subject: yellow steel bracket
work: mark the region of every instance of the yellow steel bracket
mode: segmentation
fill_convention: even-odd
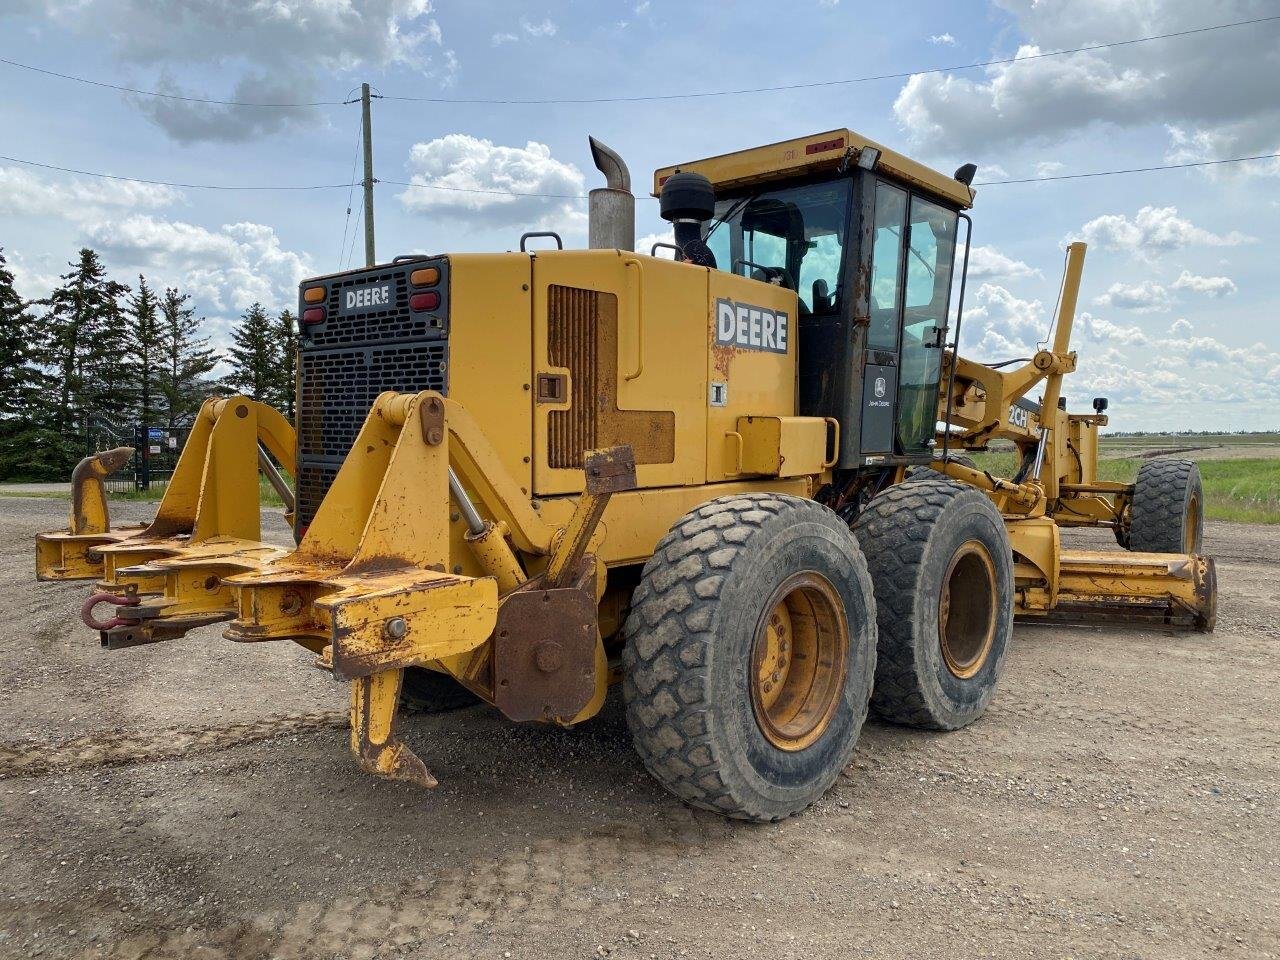
[[[482,436],[468,436],[470,424],[462,409],[433,391],[416,394],[384,393],[376,400],[358,436],[296,551],[227,581],[237,598],[237,615],[225,634],[238,642],[290,638],[322,651],[336,679],[351,680],[352,744],[362,766],[374,773],[434,785],[425,767],[395,735],[394,723],[403,669],[469,653],[486,642],[493,633],[498,607],[498,586],[494,576],[470,577],[450,573],[450,460],[469,472],[473,488],[499,492],[485,506],[506,502],[501,511],[521,525],[524,537],[551,538],[536,516],[526,517],[514,502],[509,485]]]
[[[73,471],[70,516],[67,530],[37,535],[37,578],[42,581],[90,579],[101,573],[101,562],[92,558],[94,549],[138,533],[142,527],[111,530],[104,480],[130,460],[135,448],[120,447],[83,458]]]
[[[104,644],[112,649],[179,637],[196,627],[228,619],[235,613],[234,597],[222,581],[228,575],[250,570],[286,551],[261,542],[258,472],[267,451],[290,473],[294,473],[295,430],[277,410],[242,396],[206,400],[197,416],[153,521],[144,527],[110,530],[100,478],[125,459],[119,450],[84,461],[74,475],[71,530],[82,529],[106,532],[44,534],[37,538],[38,573],[45,578],[70,579],[98,578],[98,592],[85,607],[84,622],[101,632]],[[92,615],[93,606],[125,600],[114,617],[104,623]],[[57,566],[49,566],[56,551]]]

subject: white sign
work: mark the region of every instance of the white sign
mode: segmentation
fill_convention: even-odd
[[[730,345],[745,349],[784,354],[788,353],[789,337],[789,316],[784,313],[753,305],[721,298],[716,301],[716,341],[722,345]]]
[[[343,305],[345,311],[350,311],[390,305],[391,300],[389,283],[378,286],[366,286],[345,290]]]

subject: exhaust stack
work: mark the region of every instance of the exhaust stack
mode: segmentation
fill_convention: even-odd
[[[615,249],[633,251],[635,243],[635,199],[631,192],[630,176],[626,164],[617,153],[593,137],[588,137],[594,163],[606,177],[606,186],[589,191],[589,249]]]

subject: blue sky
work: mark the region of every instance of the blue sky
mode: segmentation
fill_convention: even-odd
[[[1010,0],[883,5],[840,0],[720,4],[658,0],[620,3],[387,0],[8,0],[0,5],[0,57],[111,83],[199,97],[292,103],[344,99],[365,79],[383,94],[454,98],[578,98],[689,93],[896,73],[1199,28],[1280,13],[1273,0]],[[966,160],[979,163],[979,182],[1280,152],[1280,20],[1265,24],[982,69],[772,93],[635,103],[519,105],[376,101],[375,172],[380,179],[534,193],[579,194],[600,182],[585,145],[592,133],[623,154],[642,193],[657,166],[841,126],[850,126],[949,172]],[[1066,387],[1080,401],[1106,393],[1116,428],[1280,429],[1280,344],[1272,331],[1280,309],[1273,254],[1280,236],[1280,160],[1230,166],[979,189],[964,352],[984,361],[1019,356],[1041,336],[1055,299],[1065,241],[1079,237],[1090,241],[1076,342],[1081,370]],[[42,296],[82,243],[98,247],[113,272],[189,288],[218,337],[254,298],[276,308],[292,303],[298,278],[346,265],[360,197],[347,221],[347,190],[247,193],[166,188],[82,178],[0,161],[0,239],[25,295]],[[360,113],[354,105],[283,109],[221,107],[136,96],[0,66],[0,153],[27,160],[148,179],[221,184],[312,184],[349,182]],[[525,229],[560,228],[570,244],[585,244],[585,203],[383,185],[377,191],[378,253],[510,249]],[[654,203],[641,199],[636,223],[641,237],[664,231]]]

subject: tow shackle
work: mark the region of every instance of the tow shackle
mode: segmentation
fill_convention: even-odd
[[[102,632],[130,623],[138,622],[117,615],[105,621],[99,621],[94,616],[94,610],[99,604],[108,603],[118,606],[137,606],[141,599],[137,596],[125,596],[102,592],[92,594],[85,600],[80,610],[80,616],[85,625],[94,630]]]

